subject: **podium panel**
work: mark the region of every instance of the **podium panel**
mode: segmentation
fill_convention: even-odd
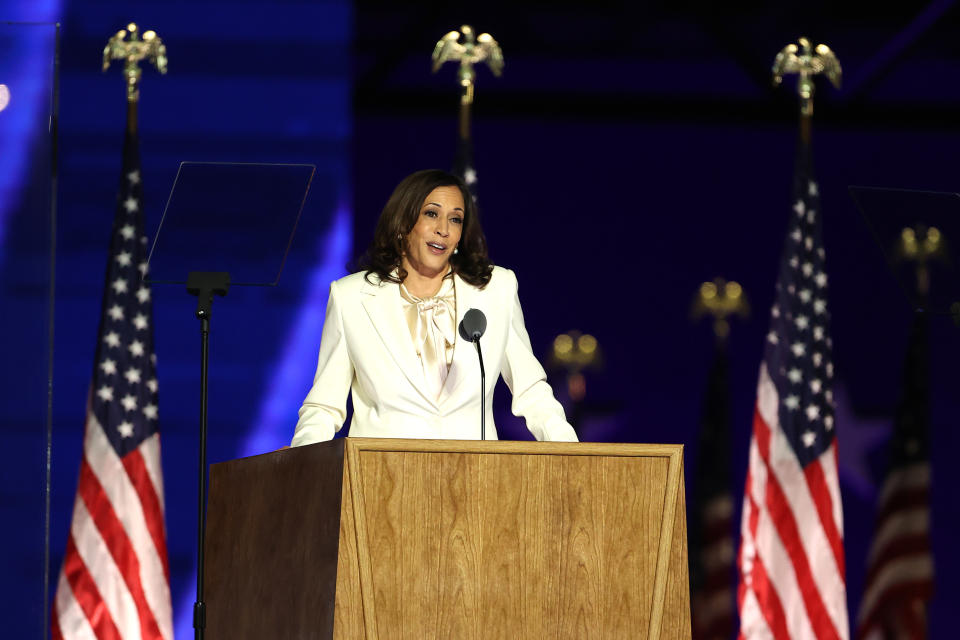
[[[207,557],[208,638],[296,637],[303,638],[690,638],[685,518],[681,446],[666,445],[359,439],[350,438],[214,465],[211,470]]]

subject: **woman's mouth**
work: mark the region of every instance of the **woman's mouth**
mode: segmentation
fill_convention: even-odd
[[[433,254],[438,255],[444,254],[446,250],[446,246],[440,243],[432,242],[428,242],[427,245],[430,249]]]

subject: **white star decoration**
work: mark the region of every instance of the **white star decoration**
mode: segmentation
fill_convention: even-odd
[[[138,184],[140,181],[140,175],[138,170],[134,170],[127,174],[128,181],[132,184]]]
[[[807,317],[799,314],[795,320],[796,327],[800,330],[806,330],[809,325],[809,321]]]
[[[810,210],[807,214],[807,219],[808,223],[813,223],[815,219],[815,212],[814,210]]]
[[[819,418],[820,409],[817,405],[811,404],[806,408],[805,412],[809,420],[814,420]]]
[[[145,417],[152,420],[156,420],[158,416],[158,412],[157,407],[151,403],[146,405],[143,409],[143,413]]]
[[[125,377],[130,384],[135,384],[141,382],[141,371],[131,366],[124,374]]]
[[[105,385],[97,390],[97,394],[99,398],[105,402],[112,401],[113,397],[113,388],[109,386]]]
[[[816,440],[816,434],[812,431],[807,431],[803,432],[802,437],[803,444],[807,447],[812,447]]]
[[[772,344],[777,344],[779,340],[777,335],[775,331],[771,331],[768,333],[767,340]]]
[[[804,242],[804,245],[807,250],[812,250],[813,246],[813,240],[811,237],[807,237]]]
[[[129,346],[128,348],[131,354],[136,357],[142,356],[145,352],[143,343],[135,339]]]
[[[156,393],[158,389],[158,383],[156,378],[152,378],[146,382],[146,386],[151,392]]]
[[[802,239],[802,234],[799,228],[793,231],[790,235],[791,239],[799,243]]]
[[[135,409],[137,405],[137,401],[135,397],[131,394],[127,394],[121,399],[121,403],[126,411],[131,411]]]
[[[124,317],[124,313],[122,308],[118,305],[113,305],[108,311],[108,315],[114,320],[121,321]]]
[[[134,430],[133,424],[127,421],[123,421],[117,426],[118,431],[123,438],[128,438],[133,436]]]
[[[144,303],[150,299],[150,291],[146,287],[142,286],[136,291],[136,296],[141,303]]]
[[[802,381],[802,371],[795,367],[789,371],[787,375],[792,383],[798,383]]]
[[[822,356],[819,352],[815,352],[812,357],[812,361],[815,367],[816,366],[820,366],[820,365],[822,361]]]
[[[801,200],[799,200],[794,204],[793,209],[799,217],[802,217],[805,211],[805,203]]]
[[[811,290],[807,289],[802,289],[798,294],[801,301],[805,303],[809,302],[812,296]]]
[[[829,431],[833,429],[833,417],[829,415],[828,415],[824,417],[824,424],[825,428]]]
[[[140,313],[134,317],[133,322],[134,326],[139,330],[145,330],[148,326],[148,322],[147,318],[144,314]]]
[[[145,261],[138,263],[138,269],[143,276],[147,275],[146,274],[148,269],[148,265],[146,261]]]
[[[124,239],[130,240],[134,237],[135,233],[135,228],[131,225],[126,225],[121,228],[120,232]]]
[[[773,305],[771,309],[771,313],[772,317],[777,318],[780,316],[780,310],[778,306],[779,305]]]
[[[810,196],[816,196],[818,193],[818,187],[816,183],[812,181],[810,181],[808,187],[808,192]]]
[[[790,410],[796,410],[799,406],[799,398],[794,395],[790,395],[785,398],[784,403],[785,407]]]
[[[122,252],[116,255],[116,259],[119,265],[123,267],[124,266],[129,266],[131,263],[131,254],[128,252]]]
[[[822,299],[816,299],[813,304],[814,312],[819,315],[825,313],[826,309],[826,301]]]
[[[127,290],[127,281],[121,278],[117,278],[111,285],[117,294],[125,293]]]
[[[477,178],[475,170],[471,167],[468,167],[464,173],[464,180],[466,184],[471,185],[476,183]]]
[[[817,286],[821,288],[825,287],[827,283],[827,277],[825,273],[821,271],[813,278]]]
[[[128,197],[124,202],[124,207],[128,213],[134,213],[137,209],[137,201],[132,197]]]
[[[815,326],[813,330],[813,336],[815,340],[822,340],[824,336],[824,330],[822,326]]]
[[[110,347],[120,347],[120,342],[119,335],[115,332],[108,332],[104,337],[104,342]]]
[[[804,276],[808,277],[812,274],[813,270],[813,266],[810,262],[805,262],[802,266],[801,270]]]
[[[108,358],[101,363],[100,367],[105,375],[113,375],[117,370],[116,366],[116,362]]]
[[[819,394],[822,388],[822,383],[819,379],[811,380],[809,385],[812,392],[815,394]]]
[[[804,355],[806,351],[806,346],[801,342],[795,342],[791,347],[792,352],[796,357],[800,357]]]

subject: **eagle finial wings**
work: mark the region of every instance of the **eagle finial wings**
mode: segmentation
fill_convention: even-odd
[[[778,85],[782,82],[783,76],[791,73],[795,73],[799,71],[799,59],[797,55],[798,48],[796,44],[789,44],[782,49],[776,56],[772,67],[774,85]]]
[[[459,31],[451,31],[445,35],[437,42],[432,55],[433,62],[432,71],[437,72],[442,65],[449,60],[459,60],[466,48],[458,42],[460,35]]]
[[[477,39],[481,53],[477,56],[478,60],[486,59],[493,74],[498,77],[502,74],[504,63],[502,51],[497,41],[488,33],[482,33]]]
[[[817,59],[820,65],[820,70],[828,79],[835,88],[840,89],[842,78],[842,69],[838,59],[831,49],[823,44],[816,46]]]
[[[827,45],[821,44],[813,47],[808,39],[800,37],[799,44],[790,44],[786,46],[776,55],[772,68],[773,79],[774,85],[779,85],[782,81],[784,75],[793,74],[799,74],[806,77],[823,73],[835,88],[840,88],[842,76],[842,68],[835,54]]]

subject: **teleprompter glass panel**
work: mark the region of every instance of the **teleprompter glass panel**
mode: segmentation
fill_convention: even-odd
[[[297,164],[213,163],[183,162],[180,167],[151,250],[148,267],[148,280],[157,283],[185,283],[189,272],[196,271],[229,272],[232,285],[274,285],[278,282],[315,170],[313,165]]]

